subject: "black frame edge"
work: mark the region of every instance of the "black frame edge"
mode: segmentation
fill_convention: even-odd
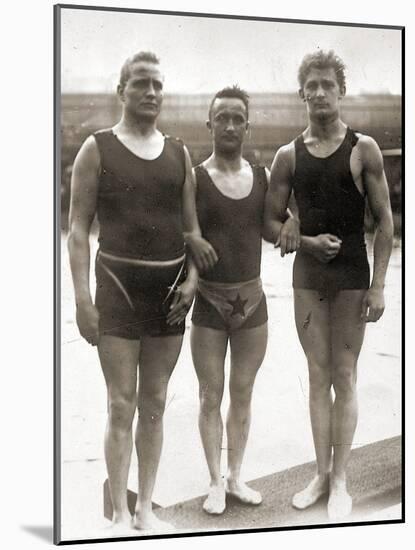
[[[53,83],[54,87],[53,96],[53,125],[54,129],[53,144],[54,148],[53,165],[54,226],[53,230],[54,284],[54,340],[53,385],[54,389],[53,406],[54,456],[53,465],[54,469],[53,476],[54,480],[53,499],[53,542],[56,546],[61,543],[61,390],[61,357],[60,344],[61,336],[60,313],[61,258],[60,253],[60,211],[61,147],[60,124],[60,107],[61,85],[60,79],[61,69],[60,45],[61,31],[61,9],[60,5],[53,5],[53,62],[54,72]]]
[[[84,10],[107,11],[111,11],[133,13],[145,13],[159,15],[167,15],[193,17],[230,19],[259,21],[263,21],[287,23],[308,24],[335,26],[363,27],[367,28],[388,29],[402,30],[405,27],[398,25],[385,25],[379,24],[359,23],[332,21],[310,20],[266,17],[212,13],[206,13],[166,10],[159,10],[132,8],[101,6],[82,5],[72,4],[56,4],[62,9],[75,9]]]

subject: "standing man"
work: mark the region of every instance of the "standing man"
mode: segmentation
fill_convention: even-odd
[[[240,473],[249,431],[251,398],[256,375],[265,355],[267,340],[267,308],[260,277],[260,269],[264,206],[267,189],[267,175],[264,167],[252,165],[242,157],[242,146],[248,127],[248,95],[237,86],[219,91],[211,102],[207,124],[213,139],[213,154],[195,169],[197,213],[203,235],[213,247],[219,259],[213,268],[205,269],[200,279],[192,316],[191,346],[194,363],[199,382],[200,407],[199,428],[211,479],[208,495],[203,505],[204,510],[211,514],[220,514],[226,509],[226,492],[246,504],[257,505],[261,503],[261,494],[248,487],[241,479]],[[223,425],[220,409],[224,390],[224,363],[229,342],[231,356],[230,389],[230,406],[226,423],[228,471],[226,482],[222,478],[220,469]],[[283,233],[289,232],[289,223]]]
[[[296,325],[300,341],[308,361],[310,388],[309,402],[312,430],[317,462],[317,472],[310,484],[293,498],[293,507],[304,509],[316,502],[323,494],[328,493],[328,512],[330,519],[336,520],[345,517],[352,511],[352,500],[346,487],[346,469],[357,422],[357,396],[356,391],[357,363],[367,322],[376,322],[383,314],[385,276],[392,248],[393,230],[388,188],[384,172],[382,155],[378,146],[372,138],[353,131],[340,119],[340,105],[346,91],[343,61],[332,51],[326,53],[320,50],[305,57],[299,69],[299,95],[306,104],[309,124],[301,135],[277,152],[271,169],[270,200],[266,215],[267,230],[276,238],[292,190],[298,204],[301,235],[301,245],[294,262],[293,281]],[[374,267],[371,283],[364,236],[364,215],[366,197],[377,225],[374,241]],[[333,404],[331,393],[333,388],[335,396]]]
[[[168,383],[180,351],[184,329],[184,318],[191,304],[197,283],[197,272],[191,264],[185,272],[184,232],[192,237],[192,246],[201,261],[213,266],[216,257],[212,247],[201,238],[196,216],[190,158],[186,149],[180,141],[162,134],[157,128],[157,119],[162,104],[163,80],[156,55],[149,52],[140,52],[127,60],[122,67],[117,92],[122,105],[122,119],[111,129],[99,131],[87,138],[76,158],[73,169],[68,244],[77,310],[77,322],[81,334],[91,345],[97,345],[100,360],[108,391],[108,420],[105,439],[105,455],[113,508],[113,524],[124,528],[132,523],[127,503],[127,483],[132,447],[132,425],[135,412],[138,406],[138,422],[135,440],[139,467],[139,488],[133,524],[134,528],[162,530],[169,527],[152,513],[152,495],[161,452],[163,435],[163,417]],[[94,303],[91,296],[89,281],[90,250],[89,241],[90,227],[96,213],[99,221],[99,250],[96,260],[97,289]]]

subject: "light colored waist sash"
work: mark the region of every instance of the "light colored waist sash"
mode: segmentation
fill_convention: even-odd
[[[104,252],[100,250],[98,252],[98,256],[100,256],[104,259],[115,261],[126,264],[139,266],[160,267],[168,267],[174,265],[179,264],[185,260],[185,254],[177,258],[170,260],[147,260],[131,258],[116,255]]]
[[[203,279],[199,279],[198,289],[203,298],[209,302],[220,314],[229,328],[233,330],[238,328],[254,313],[262,298],[263,294],[262,283],[260,277],[246,282],[236,283],[222,283],[207,281]]]

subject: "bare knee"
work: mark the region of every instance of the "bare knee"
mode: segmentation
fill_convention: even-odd
[[[108,405],[109,421],[110,427],[118,431],[127,432],[131,429],[136,406],[136,395],[134,391],[129,394],[127,394],[109,397]]]
[[[357,377],[356,366],[356,361],[347,361],[349,362],[335,364],[333,376],[333,384],[335,392],[337,398],[349,399],[353,397],[356,391],[356,381]]]
[[[238,411],[243,412],[248,411],[250,407],[252,395],[253,388],[253,384],[243,384],[245,385],[237,384],[231,384],[230,389],[230,404],[232,408]]]
[[[321,396],[329,393],[333,382],[332,379],[331,367],[330,363],[328,359],[323,359],[317,362],[313,360],[308,360],[309,372],[309,378],[310,396],[312,397],[316,395]]]
[[[205,384],[200,384],[199,391],[200,406],[202,414],[207,415],[214,413],[219,413],[221,405],[223,394],[223,387]]]
[[[166,400],[166,396],[165,392],[143,392],[140,396],[138,409],[140,422],[142,423],[155,424],[162,421],[165,409]]]

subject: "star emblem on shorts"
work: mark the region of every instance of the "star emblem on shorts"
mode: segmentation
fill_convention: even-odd
[[[245,306],[248,301],[246,298],[246,300],[242,300],[239,293],[238,292],[236,299],[234,300],[228,300],[228,302],[232,307],[233,309],[231,313],[231,317],[238,314],[242,316],[243,317],[245,317]]]

